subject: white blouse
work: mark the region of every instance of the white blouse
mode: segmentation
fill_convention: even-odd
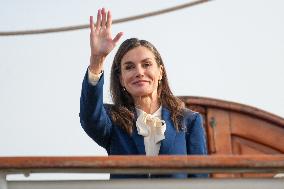
[[[166,129],[166,124],[164,120],[161,120],[162,106],[160,106],[160,107],[157,111],[152,114],[148,114],[140,109],[136,108],[136,110],[138,117],[136,122],[136,126],[138,131],[138,134],[144,136],[144,140],[145,150],[147,156],[155,156],[159,154],[160,147],[161,145],[161,141],[165,138],[164,134]]]
[[[160,147],[161,145],[161,141],[165,138],[164,134],[166,130],[166,124],[164,120],[161,120],[162,114],[162,106],[160,106],[160,107],[157,111],[152,114],[148,114],[142,110],[136,108],[136,112],[138,117],[136,121],[136,125],[137,129],[139,135],[143,136],[144,138],[145,151],[147,156],[155,156],[159,154]],[[98,82],[102,74],[103,73],[97,74],[93,74],[88,68],[88,80],[91,85],[95,86]]]

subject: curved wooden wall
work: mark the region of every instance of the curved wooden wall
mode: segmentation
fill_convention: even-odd
[[[210,98],[189,96],[182,96],[181,98],[185,103],[186,107],[187,107],[202,114],[204,119],[204,126],[207,137],[208,153],[212,155],[215,154],[240,155],[275,154],[284,154],[284,145],[282,137],[284,137],[284,119],[280,117],[256,108],[242,104]],[[241,176],[245,177],[249,175],[231,175],[232,177]],[[219,177],[228,176],[227,174],[225,175],[214,175]],[[270,177],[271,175],[257,175],[260,176],[266,176]]]

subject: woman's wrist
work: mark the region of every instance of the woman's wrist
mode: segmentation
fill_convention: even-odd
[[[102,56],[91,55],[90,60],[89,70],[93,73],[96,74],[100,74],[102,72],[103,68],[103,64],[106,57]]]

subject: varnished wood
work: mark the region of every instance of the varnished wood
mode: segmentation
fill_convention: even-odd
[[[284,119],[281,117],[263,110],[250,106],[244,104],[217,99],[205,97],[189,96],[179,96],[180,100],[181,99],[185,102],[186,106],[192,106],[211,107],[218,108],[237,112],[241,112],[245,114],[250,115],[254,117],[258,117],[259,118],[275,124],[279,125],[284,128]]]
[[[232,125],[231,129],[231,134],[243,138],[247,139],[266,146],[279,151],[284,152],[284,143],[280,143],[281,140],[283,140],[284,134],[284,128],[280,126],[273,124],[269,122],[242,114],[232,112],[231,115],[231,125]]]
[[[284,135],[284,119],[278,116],[257,108],[238,103],[215,99],[202,97],[182,96],[184,97],[180,97],[185,103],[187,107],[202,114],[205,121],[204,126],[206,134],[208,150],[209,154],[216,154],[247,155],[252,154],[256,155],[271,154],[284,154],[284,143],[281,142]],[[213,174],[212,177],[244,177],[251,176],[251,174]],[[254,177],[262,177],[264,176],[271,177],[271,174],[258,174]],[[214,124],[212,124],[212,120],[214,120]]]
[[[209,156],[157,156],[153,157],[137,156],[119,156],[97,157],[0,157],[0,171],[11,172],[68,172],[68,170],[71,172],[101,172],[124,173],[140,173],[157,172],[162,173],[185,172],[272,172],[270,173],[284,172],[284,155],[265,155],[261,156],[247,155],[240,156],[213,155]]]
[[[215,154],[232,154],[231,142],[231,138],[230,133],[231,133],[230,124],[230,117],[229,112],[219,109],[215,109],[211,108],[213,109],[209,109],[207,113],[207,122],[211,122],[209,121],[213,118],[219,118],[216,120],[216,124],[213,128],[214,142],[216,150]],[[208,127],[212,127],[211,125]]]

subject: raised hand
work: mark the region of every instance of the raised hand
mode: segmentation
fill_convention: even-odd
[[[97,15],[97,21],[95,25],[94,25],[92,16],[90,16],[90,28],[91,32],[90,35],[91,57],[91,61],[90,66],[91,68],[95,68],[95,72],[102,68],[102,64],[105,58],[113,49],[123,34],[122,32],[118,33],[115,37],[116,38],[112,39],[111,32],[112,18],[111,13],[109,10],[106,14],[104,7],[101,11],[99,8]]]

